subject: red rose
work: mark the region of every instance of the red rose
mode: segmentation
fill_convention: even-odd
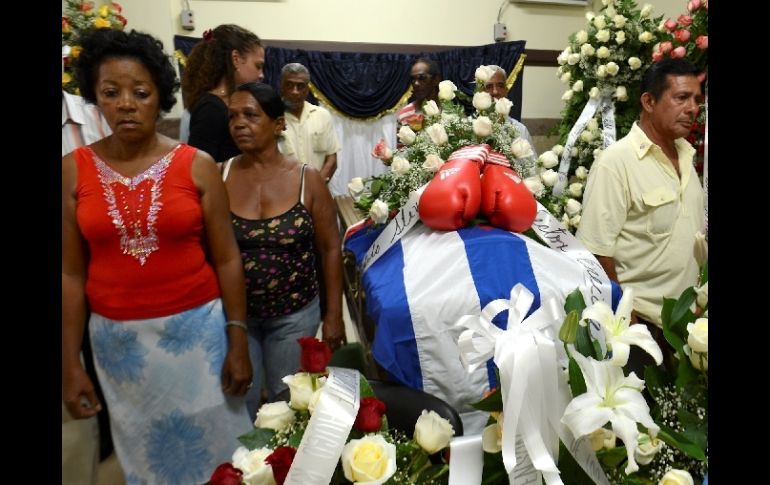
[[[686,42],[690,39],[691,35],[690,31],[685,29],[680,29],[675,32],[674,35],[677,40],[682,43]]]
[[[270,465],[272,468],[274,478],[278,485],[283,485],[297,451],[297,450],[291,447],[282,446],[275,449],[272,454],[266,457],[265,462]]]
[[[298,339],[298,341],[302,349],[301,360],[301,370],[306,372],[317,373],[324,373],[328,364],[331,359],[332,351],[328,344],[322,341],[312,337],[303,337]]]
[[[696,38],[696,46],[700,49],[705,51],[708,47],[708,36],[706,35],[701,35]]]
[[[374,432],[379,431],[382,425],[382,417],[386,411],[386,404],[375,397],[366,397],[361,399],[360,403],[360,407],[353,426],[357,430],[364,432]]]
[[[687,26],[692,25],[693,21],[692,17],[683,14],[679,16],[677,20],[679,24],[683,26]]]
[[[242,471],[235,467],[230,463],[223,463],[216,468],[209,480],[209,485],[240,485],[242,482]]]
[[[667,19],[664,24],[665,28],[672,32],[676,29],[677,25],[677,22],[673,21],[675,20]]]

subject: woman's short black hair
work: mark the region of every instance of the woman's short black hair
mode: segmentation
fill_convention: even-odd
[[[75,66],[76,75],[80,88],[81,95],[87,102],[96,103],[96,93],[95,88],[99,68],[106,59],[115,58],[130,58],[135,59],[144,65],[150,73],[159,93],[159,102],[161,111],[169,112],[177,101],[174,94],[179,88],[179,83],[170,57],[165,54],[162,42],[151,35],[135,31],[126,32],[115,29],[96,29],[85,34],[79,38],[82,49]]]
[[[247,82],[236,87],[236,91],[245,91],[250,93],[259,104],[262,109],[270,118],[274,120],[285,115],[285,105],[279,93],[271,86],[267,84],[258,82]]]

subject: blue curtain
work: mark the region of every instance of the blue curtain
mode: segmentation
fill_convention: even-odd
[[[423,57],[435,60],[440,64],[443,78],[453,81],[464,93],[472,95],[475,68],[483,64],[497,64],[510,73],[524,50],[526,41],[512,41],[481,46],[450,49],[442,51],[419,53],[370,53],[330,52],[269,47],[265,48],[265,82],[279,88],[280,68],[288,62],[300,62],[310,70],[313,83],[338,110],[352,117],[361,118],[373,117],[395,105],[409,87],[409,70],[415,59]],[[520,73],[508,96],[515,105],[510,115],[520,120],[523,74]],[[186,36],[174,36],[174,47],[186,56],[200,39]]]

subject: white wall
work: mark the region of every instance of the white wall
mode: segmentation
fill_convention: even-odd
[[[585,22],[584,13],[592,8],[542,4],[512,3],[506,0],[190,0],[189,4],[194,13],[196,29],[192,31],[182,30],[180,23],[180,13],[187,3],[183,0],[118,0],[128,21],[128,27],[147,32],[160,38],[170,54],[174,35],[201,36],[203,31],[223,23],[235,23],[251,30],[264,39],[471,46],[493,43],[493,24],[497,21],[498,9],[503,5],[501,20],[507,26],[510,40],[526,40],[528,49],[563,50],[570,34],[582,28]],[[564,86],[555,78],[555,68],[525,66],[522,116],[526,118],[558,118],[563,104],[560,98]],[[663,13],[674,17],[685,11],[686,0],[649,0],[656,7],[654,16]],[[179,116],[181,112],[181,100],[170,115]],[[596,11],[601,5],[601,0],[593,0]],[[637,0],[641,6],[645,0]]]

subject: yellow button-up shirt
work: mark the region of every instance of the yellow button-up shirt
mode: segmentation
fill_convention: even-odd
[[[283,154],[295,157],[301,162],[308,164],[320,171],[327,156],[338,152],[341,147],[329,112],[325,109],[305,101],[303,109],[299,118],[288,112],[285,113],[286,127],[283,138],[279,143],[279,149]]]
[[[634,291],[634,310],[644,318],[660,326],[663,297],[678,298],[685,289],[696,284],[699,270],[695,257],[696,232],[703,231],[705,225],[703,192],[693,165],[694,148],[682,138],[675,141],[681,178],[677,174],[673,165],[660,147],[651,142],[642,129],[635,122],[628,135],[607,148],[592,166],[585,190],[582,214],[577,236],[592,253],[614,258],[619,282],[624,288],[632,287]]]

